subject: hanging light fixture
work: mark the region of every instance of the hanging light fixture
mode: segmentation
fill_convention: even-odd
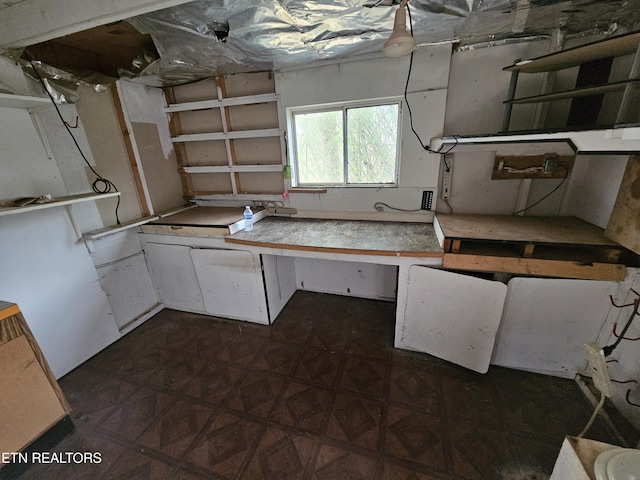
[[[383,54],[388,57],[398,57],[409,54],[415,49],[416,45],[415,39],[412,36],[406,29],[406,16],[405,7],[408,8],[407,6],[408,0],[402,0],[395,14],[394,25],[392,33],[383,46]]]

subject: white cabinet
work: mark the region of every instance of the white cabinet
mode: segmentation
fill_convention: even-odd
[[[502,313],[508,287],[502,283],[417,265],[411,265],[408,274],[408,284],[401,336],[396,341],[396,346],[427,353],[478,372],[487,373]]]
[[[194,266],[191,257],[192,248],[188,246],[153,243],[146,243],[145,252],[150,271],[159,297],[166,307],[193,312],[204,312],[205,308]]]
[[[204,249],[192,249],[190,253],[202,294],[205,311],[210,314],[223,317],[265,324],[269,323],[267,312],[266,299],[260,261],[251,253],[247,251]]]

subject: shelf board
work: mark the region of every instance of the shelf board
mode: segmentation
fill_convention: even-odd
[[[263,94],[239,97],[226,98],[221,100],[211,100],[191,102],[170,105],[162,110],[166,113],[171,113],[200,110],[225,107],[263,103],[276,102],[278,97],[275,93],[266,93],[268,94]]]
[[[229,165],[221,166],[195,166],[185,167],[182,169],[185,173],[194,174],[217,173],[241,173],[264,172],[282,172],[284,167],[280,164],[274,164],[270,165],[239,165],[227,166]]]
[[[624,80],[607,84],[586,87],[570,90],[526,97],[504,101],[505,104],[526,104],[543,102],[547,102],[566,99],[577,97],[594,95],[617,91],[624,91],[624,90],[628,84],[640,84],[640,79]]]
[[[216,192],[192,192],[192,194],[186,197],[190,200],[224,200],[269,201],[283,201],[282,193],[264,194],[239,194]]]
[[[628,34],[622,35],[576,47],[528,60],[520,61],[503,69],[505,71],[517,71],[523,73],[536,73],[554,71],[581,65],[583,63],[604,58],[621,56],[635,53],[640,43],[640,32],[633,32]]]
[[[204,133],[194,134],[188,134],[172,137],[171,141],[174,143],[185,142],[208,141],[216,140],[257,138],[272,137],[278,137],[282,134],[281,130],[277,128],[272,129],[246,130],[223,132]]]
[[[45,203],[32,204],[21,207],[0,207],[0,217],[7,215],[15,215],[19,213],[24,213],[36,210],[43,210],[47,208],[60,207],[67,205],[72,205],[75,203],[88,202],[120,196],[120,192],[106,193],[92,193],[82,193],[78,195],[72,195],[65,197],[61,197],[55,198],[49,202]]]
[[[19,108],[23,108],[27,109],[32,108],[39,108],[51,105],[50,99],[46,98],[19,95],[0,93],[0,107]]]

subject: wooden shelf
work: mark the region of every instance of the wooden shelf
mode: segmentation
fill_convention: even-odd
[[[235,165],[227,166],[229,165],[221,166],[191,166],[183,167],[182,170],[186,173],[192,174],[219,173],[240,173],[263,172],[282,172],[284,167],[280,164],[266,164],[262,165]]]
[[[19,108],[25,109],[45,107],[51,105],[50,99],[46,98],[19,95],[0,93],[0,107]]]
[[[555,71],[580,65],[584,63],[604,58],[621,56],[634,53],[640,44],[640,32],[635,32],[622,35],[576,47],[528,60],[520,61],[503,69],[510,72],[517,71],[523,73],[537,73]]]
[[[58,197],[46,203],[36,204],[32,204],[21,207],[0,207],[0,216],[4,216],[25,213],[32,211],[46,209],[61,206],[71,205],[77,203],[100,200],[119,196],[121,192],[115,192],[111,193],[100,194],[94,193],[88,193],[62,197]]]
[[[222,132],[217,132],[193,134],[188,134],[172,137],[172,142],[191,142],[200,141],[223,140],[258,138],[271,137],[278,137],[282,135],[282,131],[277,128],[272,129],[245,130]]]
[[[261,103],[275,102],[279,99],[275,93],[270,93],[266,94],[254,95],[238,97],[233,97],[220,100],[210,100],[182,103],[172,104],[164,108],[164,113],[170,113],[208,109]]]
[[[513,105],[548,102],[565,99],[572,99],[566,125],[596,125],[600,122],[611,123],[618,125],[631,124],[640,122],[636,106],[640,93],[640,32],[633,32],[561,51],[528,60],[520,61],[502,70],[511,72],[511,79],[504,112],[502,130],[509,131]],[[579,68],[574,89],[555,92],[551,91],[538,95],[520,98],[515,98],[519,73],[549,73],[574,67]],[[608,82],[614,58],[635,54],[635,58],[625,81]],[[599,115],[606,110],[612,110],[612,106],[603,107],[606,92],[623,91],[618,104],[615,121],[601,120]],[[612,97],[608,102],[617,102],[616,97]]]
[[[280,97],[275,93],[273,75],[267,72],[241,74],[207,79],[196,83],[168,88],[164,90],[168,105],[164,110],[168,115],[172,141],[175,147],[185,198],[200,199],[224,199],[263,200],[281,196],[286,189],[284,175],[283,153],[285,149],[284,131],[280,123],[280,114],[277,103]],[[204,111],[218,109],[220,113]]]
[[[627,85],[632,84],[640,85],[640,79],[632,79],[628,80],[606,84],[586,87],[570,90],[526,97],[504,101],[505,104],[525,104],[547,102],[560,100],[606,93],[617,91],[624,91]]]

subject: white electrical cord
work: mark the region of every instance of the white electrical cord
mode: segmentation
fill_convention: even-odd
[[[598,415],[600,411],[603,407],[606,399],[605,394],[601,392],[600,400],[593,413],[587,424],[582,431],[577,437],[582,438],[593,424]]]

